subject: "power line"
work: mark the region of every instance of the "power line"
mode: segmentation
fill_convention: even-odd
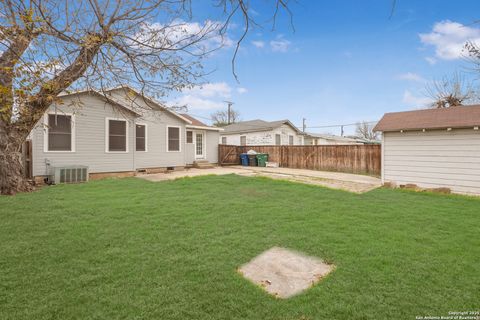
[[[359,122],[347,124],[328,125],[320,126],[307,126],[307,128],[327,128],[340,127],[344,126],[342,127],[357,125],[359,123],[364,123],[371,124],[376,123],[379,121],[377,120],[378,121]]]
[[[314,126],[306,126],[306,124],[304,128],[303,122],[301,126],[294,125],[301,131],[303,131],[299,128],[311,129],[332,128],[355,126],[359,123],[373,124],[378,122],[378,120],[374,121],[362,121],[353,123],[341,124],[330,125]],[[265,128],[265,126],[263,125],[248,124],[242,123],[243,126],[252,128]],[[191,116],[202,119],[211,121],[211,118],[210,118],[203,116],[190,113],[189,113]]]

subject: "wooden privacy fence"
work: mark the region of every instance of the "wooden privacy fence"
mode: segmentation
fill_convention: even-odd
[[[326,145],[304,146],[247,146],[219,145],[219,161],[220,165],[232,165],[240,163],[240,154],[245,153],[249,150],[254,150],[258,153],[267,153],[270,161],[278,163],[280,167],[317,170],[334,171],[352,173],[366,174],[379,176],[381,173],[381,145]]]

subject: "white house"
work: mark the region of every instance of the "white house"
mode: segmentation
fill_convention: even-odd
[[[304,134],[288,120],[273,121],[269,122],[257,119],[258,120],[245,121],[231,124],[223,128],[224,130],[220,135],[220,144],[239,145],[250,145],[254,146],[267,145],[304,145]]]
[[[310,133],[306,133],[304,137],[304,144],[307,145],[360,145],[365,144],[353,138],[339,136],[326,134]]]
[[[115,175],[133,175],[138,171],[149,171],[180,168],[200,162],[217,163],[219,133],[222,129],[206,125],[186,114],[179,114],[164,107],[156,101],[144,97],[130,88],[117,88],[102,94],[95,91],[84,91],[61,95],[61,101],[51,106],[29,135],[32,145],[32,176],[38,181],[51,174],[52,168],[79,166],[87,166],[91,178]]]
[[[392,113],[386,113],[373,130],[383,132],[382,147],[382,182],[392,182],[398,185],[407,184],[413,184],[425,188],[437,188],[441,187],[450,188],[453,192],[480,195],[480,104],[471,106],[460,106],[441,109],[431,109]]]

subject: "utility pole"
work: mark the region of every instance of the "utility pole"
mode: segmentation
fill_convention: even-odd
[[[343,138],[344,134],[344,125],[341,125],[341,135]]]
[[[306,118],[303,118],[302,125],[302,130],[305,134],[306,128]]]
[[[231,122],[231,107],[234,103],[230,101],[225,101],[223,102],[227,103],[228,107],[227,116],[227,124],[230,124]]]

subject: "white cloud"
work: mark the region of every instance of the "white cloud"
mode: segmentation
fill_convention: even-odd
[[[431,98],[420,96],[415,95],[411,92],[409,90],[405,90],[402,101],[406,104],[410,106],[419,107],[426,107],[434,101]]]
[[[186,94],[190,94],[209,98],[214,97],[229,98],[233,89],[225,82],[216,82],[214,83],[209,83],[197,86],[191,89],[184,90],[183,92]]]
[[[166,25],[159,23],[145,23],[140,26],[140,30],[133,38],[142,44],[153,46],[156,48],[170,48],[174,49],[183,48],[187,46],[194,50],[209,51],[223,47],[230,47],[234,42],[226,35],[221,34],[222,25],[220,22],[208,20],[202,23],[196,22],[188,22],[177,19]],[[137,46],[142,47],[146,45],[139,45],[132,41],[132,46]]]
[[[232,89],[226,82],[216,82],[214,83],[209,83],[189,89],[183,91],[183,95],[169,103],[170,105],[183,106],[187,106],[189,110],[210,110],[223,108],[226,104],[222,101],[231,97]]]
[[[251,42],[255,47],[259,48],[263,48],[265,46],[265,42],[263,41],[251,41]]]
[[[222,101],[217,101],[200,97],[193,95],[184,95],[172,103],[173,105],[182,106],[187,106],[189,110],[209,110],[220,109],[226,106]]]
[[[261,14],[257,11],[253,9],[249,9],[249,13],[250,13],[255,16],[257,16]]]
[[[425,79],[419,75],[415,73],[409,72],[406,73],[398,75],[397,79],[403,80],[417,82],[425,82]]]
[[[431,57],[425,57],[425,60],[431,65],[433,65],[437,63],[437,60],[435,58]]]
[[[475,42],[480,42],[480,29],[467,26],[460,23],[446,20],[436,23],[430,33],[419,34],[421,42],[426,45],[430,45],[435,47],[435,57],[439,59],[448,60],[460,59],[464,54],[464,46],[468,41]]]
[[[273,52],[287,52],[291,45],[291,42],[287,40],[280,37],[278,39],[270,41],[270,46]]]
[[[238,89],[237,87],[237,91],[239,94],[243,94],[249,91],[247,89],[243,87],[239,87]]]

